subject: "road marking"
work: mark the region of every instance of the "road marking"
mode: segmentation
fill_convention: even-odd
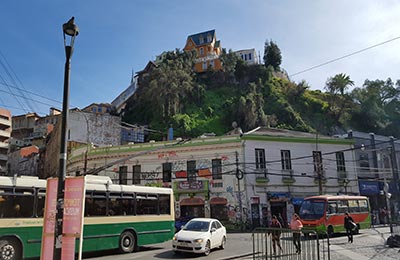
[[[352,259],[355,260],[370,260],[370,258],[363,255],[358,254],[350,250],[349,250],[337,245],[332,245],[331,243],[330,248],[335,252]]]

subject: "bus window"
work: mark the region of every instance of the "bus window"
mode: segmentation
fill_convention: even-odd
[[[38,217],[42,217],[44,216],[45,200],[45,195],[46,191],[44,190],[39,190],[38,193],[37,198],[36,215]]]
[[[162,214],[170,214],[170,195],[166,195],[162,194],[160,195],[159,196],[159,213]]]
[[[328,214],[337,214],[337,201],[329,201],[328,204]]]
[[[338,213],[344,213],[348,211],[348,204],[347,202],[349,201],[345,200],[338,200]]]
[[[349,200],[348,203],[348,212],[351,213],[358,213],[359,211],[358,200]]]
[[[2,218],[28,218],[33,216],[33,209],[32,205],[34,205],[34,196],[28,196],[30,195],[22,196],[24,195],[19,196],[9,195],[2,195],[2,202],[0,202],[0,213]]]
[[[363,200],[358,200],[358,201],[360,212],[369,212],[369,209],[367,200],[361,199]]]
[[[104,192],[93,192],[93,195],[90,191],[86,193],[85,204],[85,216],[106,216],[107,214],[107,210],[106,205],[107,207],[106,193]]]
[[[302,204],[300,210],[300,218],[303,219],[311,220],[318,219],[322,218],[325,214],[325,206],[326,202],[323,200],[315,200],[312,199],[308,200],[304,200]]]
[[[112,216],[116,215],[117,216],[134,215],[134,202],[133,197],[125,198],[120,198],[111,198],[109,202],[109,211],[108,215]]]
[[[136,201],[136,213],[137,215],[141,215],[158,214],[158,200],[157,195],[143,194],[137,194]]]

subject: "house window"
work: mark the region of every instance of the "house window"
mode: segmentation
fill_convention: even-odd
[[[96,106],[95,108],[94,106],[92,109],[92,112],[96,112],[97,110]]]
[[[128,175],[127,177],[128,167],[126,166],[120,166],[119,169],[119,184],[126,185],[128,184]]]
[[[214,60],[211,60],[210,63],[210,67],[214,67]]]
[[[163,172],[163,182],[171,182],[172,170],[172,163],[164,163],[162,164]]]
[[[200,56],[203,56],[204,54],[204,48],[200,48]]]
[[[217,179],[222,179],[222,164],[221,159],[213,159],[212,162],[212,176],[214,180]]]
[[[255,157],[256,169],[264,169],[266,168],[266,164],[265,151],[264,149],[255,149]]]
[[[102,111],[102,107],[98,107],[98,109],[97,109],[100,114]]]
[[[314,168],[314,172],[318,174],[322,174],[323,172],[322,158],[322,154],[321,151],[313,151],[313,160]]]
[[[212,37],[211,37],[210,33],[208,36],[207,34],[207,42],[211,42]]]
[[[196,161],[194,160],[190,160],[192,161],[187,161],[187,181],[190,182],[196,181]]]
[[[204,43],[204,38],[201,36],[199,39],[199,43],[202,44]]]
[[[248,55],[248,59],[251,60],[252,60],[252,56],[250,52]]]
[[[359,156],[359,163],[361,171],[369,171],[370,167],[369,162],[369,157],[367,153],[361,153]]]
[[[141,165],[134,165],[133,168],[133,184],[140,184],[141,176],[140,177],[141,173]]]
[[[207,63],[205,60],[202,65],[202,69],[205,70],[207,69]]]
[[[291,157],[290,150],[281,150],[281,158],[282,170],[292,170],[291,159]]]
[[[337,170],[339,172],[345,172],[346,170],[345,163],[344,152],[336,152],[336,156]]]
[[[244,58],[246,58],[243,60],[247,61],[247,54],[244,54]]]

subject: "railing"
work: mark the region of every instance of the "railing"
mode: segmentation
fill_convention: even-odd
[[[305,235],[301,233],[297,233],[289,229],[265,228],[257,228],[252,232],[253,244],[253,259],[282,259],[289,260],[296,259],[319,260],[330,260],[329,236],[325,233],[320,233],[312,232]],[[300,250],[294,245],[294,238],[298,234],[300,238]]]

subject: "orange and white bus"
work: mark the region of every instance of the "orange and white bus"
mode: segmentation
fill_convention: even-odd
[[[307,231],[326,232],[330,235],[334,233],[345,231],[344,222],[345,214],[347,211],[357,225],[355,233],[364,228],[369,228],[371,224],[370,207],[368,198],[364,196],[356,196],[340,195],[336,196],[332,195],[320,195],[305,198],[300,208],[299,215],[303,224],[303,232],[307,233]]]

